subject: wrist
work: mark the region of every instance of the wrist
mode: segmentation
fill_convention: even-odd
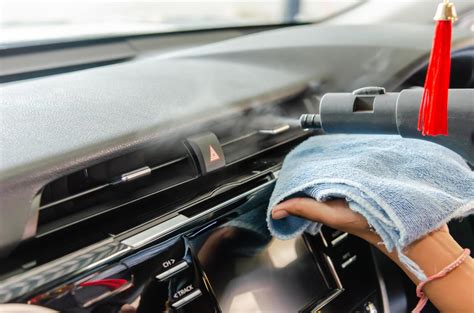
[[[436,274],[446,266],[455,260],[463,253],[463,249],[446,230],[437,230],[419,239],[411,244],[403,250],[404,254],[418,265],[422,269],[426,276],[430,276]],[[375,246],[385,254],[404,270],[411,279],[418,285],[419,281],[412,273],[408,271],[400,260],[396,251],[388,252],[383,245],[378,244],[381,240],[379,236],[374,234],[364,238]],[[471,257],[469,256],[467,261],[471,263]]]
[[[424,272],[426,276],[430,276],[436,274],[446,266],[455,260],[463,253],[463,249],[447,231],[443,231],[437,230],[416,241],[411,244],[404,250],[404,254],[420,266],[420,267]]]
[[[470,286],[474,285],[474,260],[468,255],[465,260],[445,276],[438,279],[434,279],[423,286],[422,291],[441,312],[471,312],[474,307],[474,300]],[[414,242],[404,249],[403,253],[417,264],[424,272],[427,277],[440,273],[444,269],[460,257],[464,251],[449,233],[445,227],[443,230],[438,230]],[[379,236],[375,234],[360,236],[373,244],[395,262],[410,278],[417,286],[420,282],[404,265],[399,259],[396,251],[388,252],[383,245],[378,244],[381,240]]]

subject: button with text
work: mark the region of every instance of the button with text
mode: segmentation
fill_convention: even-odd
[[[189,303],[202,295],[202,293],[200,289],[196,288],[191,284],[188,285],[183,287],[179,289],[173,294],[172,299],[173,297],[172,306],[174,308],[178,308],[183,306]]]
[[[186,250],[184,242],[182,238],[179,238],[168,247],[162,251],[154,257],[150,264],[154,269],[155,276],[158,281],[163,281],[168,279],[174,275],[188,268],[189,266],[185,259],[186,254]]]
[[[185,260],[181,260],[177,264],[175,259],[172,258],[163,262],[163,266],[166,270],[156,275],[156,278],[160,281],[161,281],[165,280],[178,273],[188,268],[188,264]]]

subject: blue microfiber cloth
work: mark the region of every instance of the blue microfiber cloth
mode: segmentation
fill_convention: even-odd
[[[416,139],[405,139],[398,136],[386,135],[324,135],[310,138],[291,152],[286,158],[271,198],[267,215],[268,227],[273,235],[281,239],[288,239],[296,236],[305,231],[316,234],[322,225],[300,218],[291,216],[281,220],[272,220],[271,215],[272,208],[279,203],[293,197],[307,196],[320,201],[336,198],[343,198],[347,200],[350,208],[364,216],[380,236],[389,252],[396,249],[402,262],[421,280],[427,279],[422,270],[402,252],[404,247],[454,218],[466,216],[474,212],[474,174],[460,156],[448,149],[430,142]]]

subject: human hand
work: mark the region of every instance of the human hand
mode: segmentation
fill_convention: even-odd
[[[291,215],[303,218],[320,223],[339,230],[347,232],[375,244],[381,240],[379,236],[372,231],[367,221],[362,215],[351,210],[345,200],[341,199],[331,200],[323,202],[319,202],[310,198],[293,198],[277,205],[272,211],[272,219],[281,219]]]
[[[311,220],[357,236],[373,244],[395,262],[416,284],[420,282],[404,265],[399,259],[396,251],[388,252],[383,245],[377,244],[382,240],[370,227],[366,219],[361,215],[351,210],[345,200],[340,199],[323,202],[319,202],[309,198],[295,198],[281,203],[272,210],[272,218],[281,219],[291,215]],[[474,298],[471,291],[474,280],[474,261],[469,256],[466,261],[447,276],[442,279],[433,281],[427,284],[423,289],[425,293],[440,311],[453,312],[471,312],[474,307]],[[404,249],[404,254],[417,263],[427,276],[435,274],[461,255],[463,250],[452,237],[446,224],[438,229],[414,242]]]
[[[303,218],[320,223],[339,230],[344,231],[361,238],[375,245],[385,253],[389,254],[382,245],[377,245],[382,239],[373,231],[367,221],[362,215],[351,210],[345,200],[341,199],[332,200],[323,202],[319,202],[310,198],[293,198],[277,205],[272,211],[272,219],[281,219],[291,215]],[[435,232],[449,233],[448,225],[444,225]]]
[[[382,240],[378,234],[372,230],[367,221],[362,215],[351,210],[345,200],[339,199],[322,202],[309,198],[294,198],[283,202],[274,207],[272,214],[272,219],[281,219],[290,216],[295,216],[303,218],[326,225],[335,229],[341,230],[361,238],[372,244],[404,269],[398,258],[396,251],[390,252],[386,250],[385,245],[381,244]],[[450,235],[447,225],[443,226],[422,238],[405,247],[405,254],[415,260],[431,262],[430,258],[426,258],[427,251],[436,251],[439,249],[447,250],[447,247],[439,248],[438,241],[449,241],[453,249],[453,255],[463,250],[457,245]],[[431,269],[427,271],[430,273],[437,269]],[[409,272],[409,277],[413,277]]]

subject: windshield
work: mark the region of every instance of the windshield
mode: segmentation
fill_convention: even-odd
[[[68,0],[45,1],[37,0],[0,0],[0,8],[1,44],[31,41],[56,40],[68,40],[87,37],[97,37],[190,30],[200,29],[302,22],[311,22],[320,20],[352,7],[362,0],[259,0],[252,1],[218,0],[211,1],[175,0]]]

